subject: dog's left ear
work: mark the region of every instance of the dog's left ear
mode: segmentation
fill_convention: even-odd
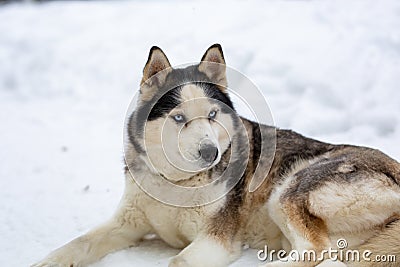
[[[143,70],[143,77],[141,83],[141,88],[142,98],[146,99],[146,100],[150,98],[164,83],[168,74],[172,71],[172,68],[167,57],[163,51],[157,46],[153,46],[150,51],[146,64]]]
[[[199,71],[205,73],[210,80],[214,83],[222,86],[220,89],[225,90],[227,86],[226,69],[226,65],[221,45],[219,44],[215,44],[209,47],[203,56],[199,65]]]

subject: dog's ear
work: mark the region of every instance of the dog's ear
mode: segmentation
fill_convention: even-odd
[[[159,87],[164,83],[167,76],[172,70],[171,66],[168,59],[163,51],[157,46],[153,46],[150,50],[147,62],[143,70],[143,77],[141,83],[141,89],[142,97],[149,98],[154,92]]]
[[[199,65],[199,71],[205,73],[210,80],[214,83],[222,86],[220,89],[225,90],[227,86],[226,69],[226,65],[221,45],[219,44],[215,44],[209,47],[203,56]]]

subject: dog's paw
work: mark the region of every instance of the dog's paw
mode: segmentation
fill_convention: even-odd
[[[76,267],[72,264],[62,264],[57,262],[51,261],[42,261],[37,263],[36,263],[30,266],[31,267]]]
[[[326,260],[325,260],[321,263],[318,265],[316,266],[319,267],[344,267],[348,266],[344,263],[340,261],[335,261],[328,259]]]
[[[73,263],[61,263],[53,261],[43,261],[36,263],[30,266],[31,267],[77,267],[80,265],[76,265]]]
[[[172,259],[170,262],[168,267],[191,267],[187,261],[182,257],[178,255],[173,258]]]
[[[30,266],[31,267],[80,267],[81,265],[72,261],[73,260],[68,260],[67,258],[61,257],[48,257]]]
[[[259,267],[289,267],[294,265],[293,262],[286,262],[276,261],[272,261],[274,262],[270,262],[263,264],[257,266]]]
[[[74,266],[73,264],[67,265],[69,264],[61,264],[56,262],[48,261],[41,261],[43,262],[39,262],[32,265],[29,267],[70,267]]]

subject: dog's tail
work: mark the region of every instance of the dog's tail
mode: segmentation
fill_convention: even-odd
[[[383,230],[377,235],[372,237],[359,247],[358,248],[360,255],[360,262],[346,262],[347,266],[356,267],[400,267],[400,218],[395,218],[397,219],[387,224]],[[363,253],[368,251],[372,253]]]

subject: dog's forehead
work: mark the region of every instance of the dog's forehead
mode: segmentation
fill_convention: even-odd
[[[212,107],[213,106],[209,98],[200,84],[188,84],[181,87],[180,96],[181,104],[177,107],[184,110],[186,116],[190,118],[198,116],[206,116]]]
[[[182,101],[189,101],[197,99],[203,99],[207,97],[203,88],[197,84],[187,84],[183,86],[180,92],[180,96]]]
[[[182,68],[173,68],[171,72],[167,76],[165,85],[168,87],[174,87],[179,86],[183,84],[195,82],[209,82],[208,78],[203,72],[199,71],[198,66],[199,65],[192,65]]]

